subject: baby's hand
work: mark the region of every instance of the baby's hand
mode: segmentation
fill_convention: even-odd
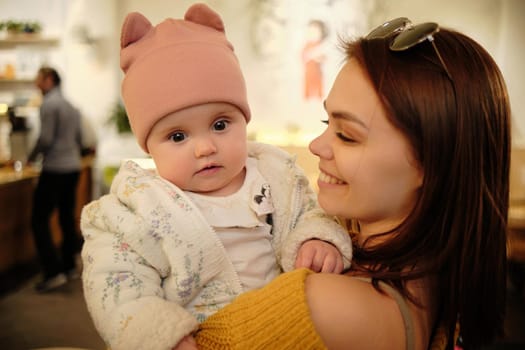
[[[195,340],[192,335],[187,335],[179,341],[179,342],[176,346],[171,349],[173,350],[198,350],[197,345]]]
[[[339,273],[343,271],[343,259],[341,254],[335,246],[327,242],[316,239],[312,239],[303,243],[299,249],[295,264],[295,268],[306,267],[316,272]]]

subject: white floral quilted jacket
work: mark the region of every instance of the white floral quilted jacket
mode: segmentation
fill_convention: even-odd
[[[240,281],[219,238],[190,199],[177,187],[158,176],[154,170],[143,169],[132,161],[126,161],[112,182],[110,193],[87,205],[82,211],[81,228],[85,240],[82,252],[84,293],[88,308],[98,331],[112,350],[127,349],[170,350],[185,335],[190,333],[200,322],[243,292]],[[258,159],[258,169],[270,185],[275,211],[273,215],[273,245],[278,261],[284,271],[293,269],[297,250],[306,239],[317,238],[330,242],[339,248],[348,267],[351,257],[351,243],[348,233],[317,207],[316,198],[303,173],[295,164],[294,158],[276,147],[257,143],[249,143],[249,156]]]

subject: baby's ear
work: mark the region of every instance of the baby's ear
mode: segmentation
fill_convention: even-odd
[[[225,31],[223,22],[221,18],[218,13],[217,13],[204,4],[200,3],[191,6],[187,11],[185,15],[184,19],[195,23],[210,27],[216,30],[224,33]]]
[[[133,12],[128,14],[123,24],[121,32],[120,44],[121,48],[125,48],[130,44],[136,42],[149,32],[152,27],[152,25],[148,19],[141,14],[137,12]]]

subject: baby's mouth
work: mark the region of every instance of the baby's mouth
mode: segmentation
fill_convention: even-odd
[[[220,168],[220,165],[214,164],[210,164],[205,166],[196,172],[199,173],[197,174],[201,173],[214,172],[212,171],[216,170]]]

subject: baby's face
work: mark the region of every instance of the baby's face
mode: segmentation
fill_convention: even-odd
[[[246,124],[246,119],[240,110],[234,106],[226,103],[207,103],[186,108],[167,115],[157,122],[152,129],[147,139],[147,147],[160,175],[183,190],[209,195],[222,196],[234,193],[241,187],[244,180],[247,155]]]

